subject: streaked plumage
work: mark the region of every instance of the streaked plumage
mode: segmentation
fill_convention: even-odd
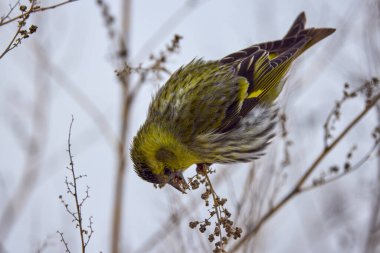
[[[164,184],[169,183],[183,192],[183,187],[173,180],[183,177],[181,172],[193,164],[201,164],[247,162],[257,158],[264,154],[264,150],[274,136],[274,128],[277,122],[275,101],[281,91],[291,64],[299,55],[314,44],[336,31],[330,28],[304,28],[306,20],[305,14],[301,13],[297,18],[284,38],[280,40],[258,44],[236,52],[216,61],[205,61],[201,59],[194,60],[177,70],[157,93],[150,106],[147,119],[134,139],[131,151],[131,155],[137,174],[143,179],[156,184]]]

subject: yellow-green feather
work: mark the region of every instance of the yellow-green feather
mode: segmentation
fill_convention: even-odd
[[[149,166],[154,174],[162,174],[165,167],[171,168],[173,170],[182,170],[190,166],[195,163],[199,162],[199,157],[185,145],[180,142],[171,132],[169,132],[167,127],[158,125],[148,122],[142,126],[141,130],[134,140],[132,154],[132,158],[137,161],[141,160],[145,162],[147,166]]]

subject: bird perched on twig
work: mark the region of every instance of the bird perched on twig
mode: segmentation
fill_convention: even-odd
[[[275,102],[283,87],[290,68],[295,59],[311,46],[333,33],[336,29],[328,28],[305,28],[306,18],[302,12],[296,19],[288,32],[283,39],[254,45],[215,61],[207,61],[200,59],[193,60],[188,64],[179,68],[159,90],[151,103],[146,121],[139,130],[133,141],[131,155],[136,173],[143,179],[149,182],[160,185],[169,184],[184,193],[187,185],[182,173],[186,169],[193,164],[201,164],[249,162],[262,156],[266,147],[274,136],[274,128],[277,122],[277,109]]]

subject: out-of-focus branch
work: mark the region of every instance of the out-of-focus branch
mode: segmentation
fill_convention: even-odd
[[[48,71],[44,71],[47,73],[66,91],[91,118],[95,124],[99,129],[99,131],[105,138],[110,147],[113,148],[117,145],[117,139],[115,136],[115,134],[108,123],[107,119],[92,100],[84,93],[79,89],[77,84],[72,81],[60,67],[60,66],[53,62],[46,51],[41,45],[36,43],[35,45],[36,49],[35,51],[38,58]]]
[[[52,237],[54,236],[51,234],[50,234],[40,243],[34,252],[36,253],[40,253],[47,252],[47,248],[54,245],[54,241],[57,239]],[[2,252],[1,250],[0,248],[0,252]]]
[[[236,220],[238,220],[241,215],[242,209],[243,206],[246,200],[248,195],[250,192],[250,188],[255,178],[256,173],[255,168],[256,170],[255,162],[253,162],[249,169],[248,174],[245,181],[242,192],[241,196],[236,205],[236,212],[235,210],[236,216]]]
[[[166,68],[165,64],[167,63],[168,59],[172,54],[177,53],[180,46],[180,42],[183,37],[177,34],[175,34],[170,44],[166,45],[165,49],[161,50],[158,55],[151,54],[149,63],[146,67],[142,67],[142,64],[134,68],[127,65],[120,71],[117,71],[117,75],[122,78],[124,74],[128,76],[133,73],[139,74],[139,79],[132,89],[130,91],[127,100],[130,107],[136,96],[142,87],[145,82],[146,82],[149,75],[153,75],[155,79],[159,80],[163,79],[160,73],[164,73],[168,75],[171,75],[170,71]]]
[[[0,244],[7,239],[13,227],[16,220],[20,215],[20,213],[26,208],[23,208],[29,199],[29,195],[35,185],[40,174],[40,164],[45,145],[47,129],[47,109],[49,108],[50,96],[50,90],[44,75],[40,75],[40,69],[46,67],[36,64],[36,69],[35,94],[33,107],[32,126],[31,134],[27,140],[27,146],[23,172],[19,183],[9,200],[5,203],[3,211],[0,216]]]
[[[292,199],[301,193],[302,193],[302,188],[304,184],[309,178],[310,176],[321,162],[337,145],[357,123],[361,121],[364,116],[373,108],[380,99],[380,93],[372,97],[372,98],[366,105],[362,112],[355,117],[342,132],[338,135],[334,141],[322,150],[322,151],[297,182],[292,190],[280,201],[272,208],[251,228],[245,233],[241,240],[240,240],[233,246],[229,252],[235,252],[241,247],[258,232],[262,225],[266,222],[283,207]]]
[[[127,134],[130,111],[130,102],[128,101],[128,97],[130,90],[130,80],[129,75],[125,75],[119,78],[121,90],[121,105],[120,103],[121,113],[119,135],[119,140],[117,152],[117,161],[114,196],[112,224],[111,231],[111,240],[110,251],[113,253],[119,253],[122,245],[119,243],[126,240],[121,240],[122,226],[123,222],[122,217],[124,201],[124,185],[125,187],[127,161],[126,157],[127,149]],[[121,28],[118,51],[119,59],[122,63],[126,64],[128,53],[128,43],[130,38],[131,16],[131,0],[123,0],[122,3],[121,24]]]
[[[160,43],[165,36],[171,31],[196,9],[200,4],[204,4],[207,0],[200,1],[196,0],[188,0],[183,2],[182,6],[170,16],[162,24],[152,36],[146,41],[138,52],[133,58],[132,62],[141,62],[146,56],[150,54],[150,51],[146,49],[152,49],[156,47],[158,43]]]

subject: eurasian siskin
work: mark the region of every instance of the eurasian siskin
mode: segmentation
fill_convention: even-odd
[[[274,129],[277,122],[277,109],[275,101],[281,91],[286,79],[286,75],[295,59],[311,46],[333,33],[336,29],[326,28],[304,28],[306,20],[305,14],[301,13],[294,22],[290,29],[283,39],[254,45],[215,61],[207,61],[200,59],[193,60],[188,64],[178,69],[158,92],[151,103],[146,121],[139,130],[133,141],[131,155],[136,173],[143,179],[154,184],[164,185],[168,183],[184,193],[186,187],[182,172],[193,164],[233,163],[246,162],[256,159],[264,154],[264,150],[274,136]]]

